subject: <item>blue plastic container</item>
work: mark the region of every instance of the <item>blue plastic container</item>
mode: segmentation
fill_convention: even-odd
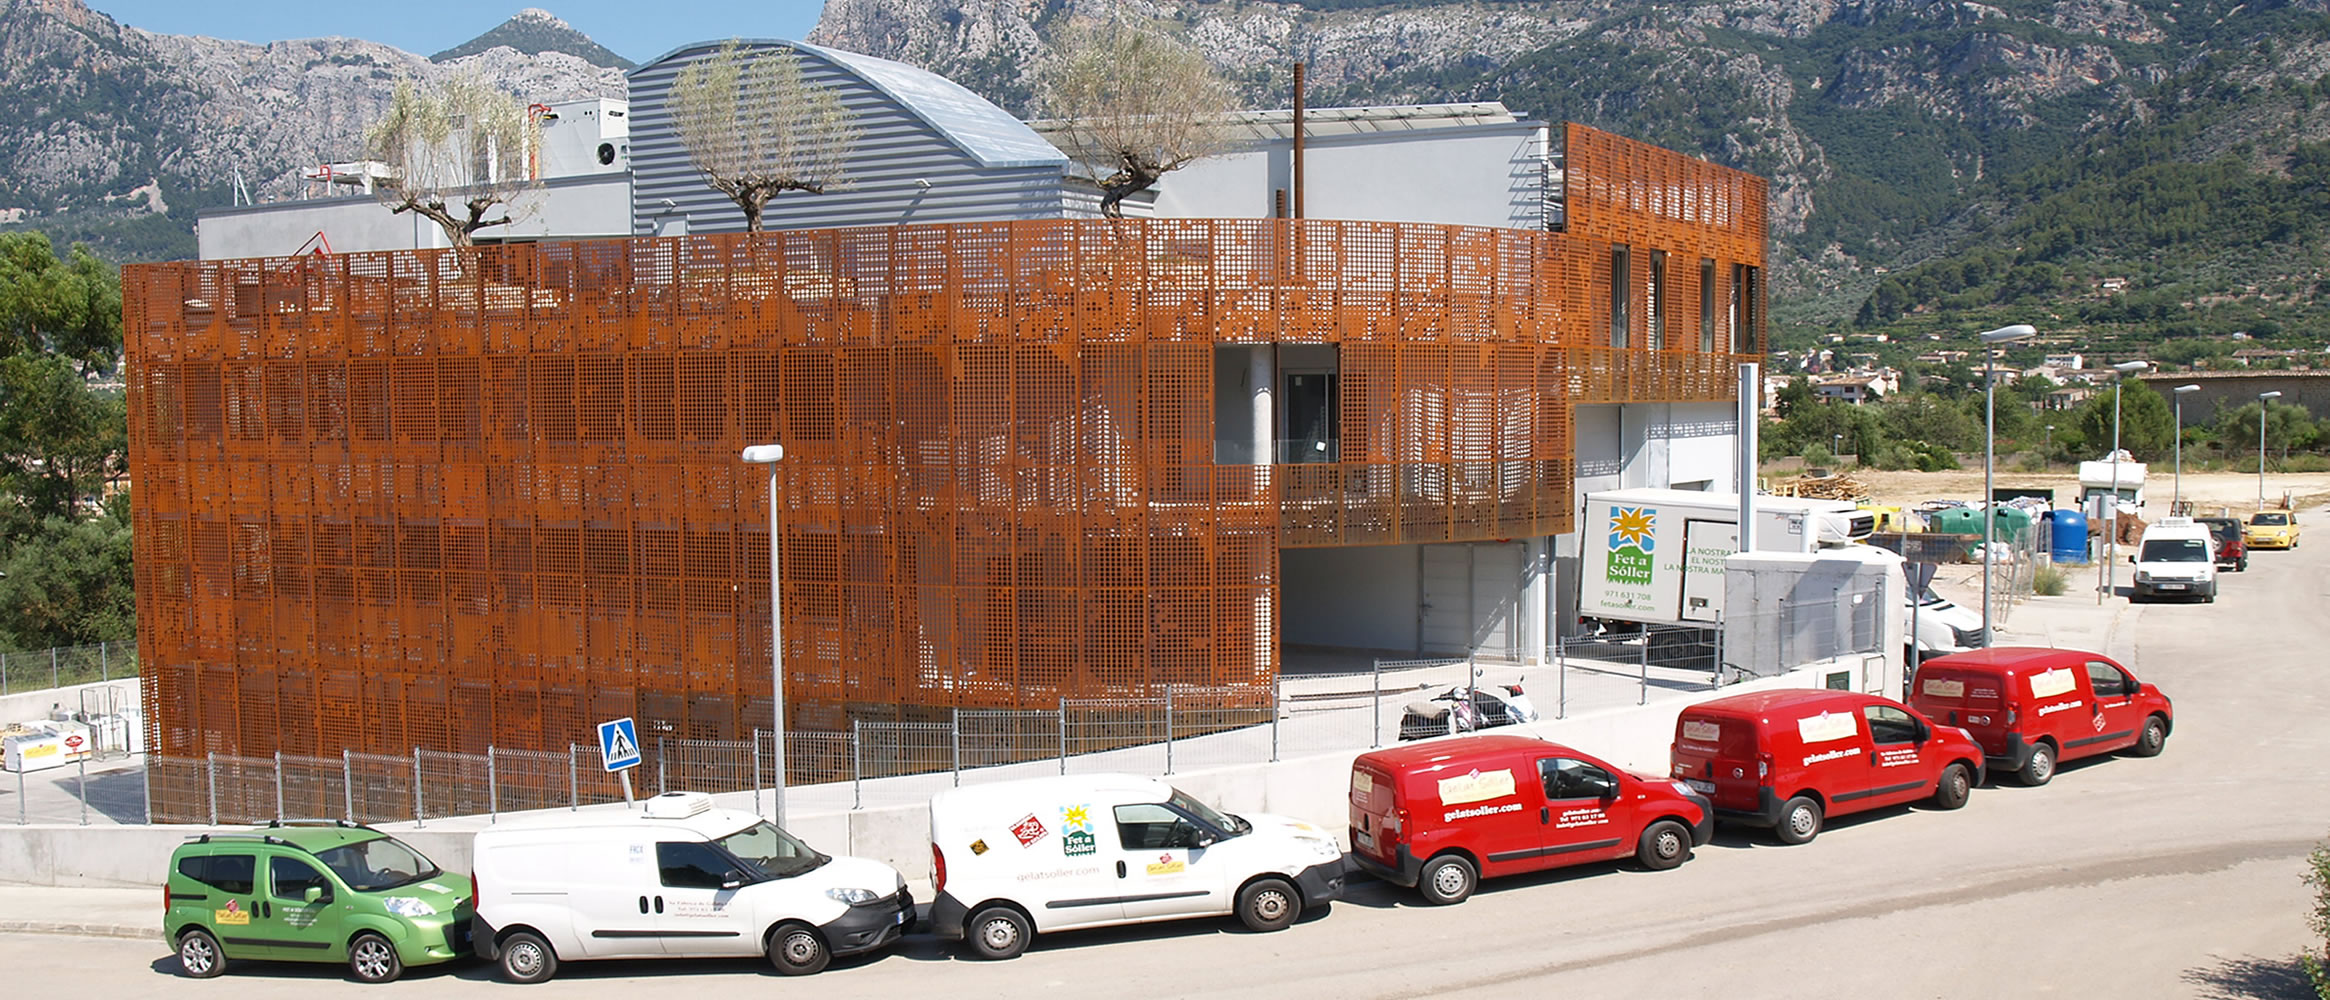
[[[2058,508],[2048,514],[2050,526],[2050,558],[2056,563],[2084,564],[2088,560],[2089,550],[2088,519],[2084,513],[2076,509]]]

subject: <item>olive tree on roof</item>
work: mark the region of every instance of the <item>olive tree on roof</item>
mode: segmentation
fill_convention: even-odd
[[[747,231],[760,232],[765,204],[784,191],[818,194],[848,185],[846,164],[860,134],[837,92],[805,78],[796,52],[747,51],[733,39],[715,54],[687,65],[675,78],[669,100],[675,128],[684,148],[708,185],[730,198],[744,214]]]
[[[474,77],[457,77],[428,92],[407,81],[400,83],[385,113],[364,133],[367,156],[388,166],[391,178],[374,188],[377,197],[396,214],[413,212],[438,224],[453,247],[472,247],[476,231],[513,222],[513,204],[525,193],[541,186],[533,163],[540,146],[540,123],[518,99]]]
[[[1233,107],[1231,90],[1211,64],[1189,46],[1152,28],[1120,20],[1103,24],[1077,23],[1057,42],[1052,60],[1039,72],[1039,102],[1043,112],[1059,122],[1049,137],[1088,172],[1102,190],[1101,212],[1119,218],[1122,199],[1154,186],[1163,175],[1226,149],[1223,121]]]

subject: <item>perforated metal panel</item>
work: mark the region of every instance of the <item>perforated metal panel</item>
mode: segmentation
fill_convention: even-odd
[[[770,635],[766,471],[737,460],[743,445],[777,441],[789,724],[840,729],[851,719],[941,719],[947,707],[1055,706],[1058,699],[1146,694],[1162,682],[1260,690],[1275,673],[1281,547],[1490,540],[1570,531],[1575,401],[1728,399],[1733,355],[1608,350],[1596,212],[1573,195],[1577,224],[1569,234],[1374,223],[1257,221],[1033,222],[843,230],[134,266],[124,274],[141,639],[153,749],[164,756],[562,748],[599,719],[632,714],[647,734],[732,740],[769,721]],[[1214,462],[1213,345],[1275,342],[1341,344],[1341,462],[1265,468]],[[1760,265],[1760,243],[1704,222],[1658,217],[1633,240]],[[1577,144],[1570,169],[1631,162],[1634,146]],[[159,782],[156,816],[191,817],[203,806]],[[1676,287],[1679,311],[1697,314],[1696,292]]]

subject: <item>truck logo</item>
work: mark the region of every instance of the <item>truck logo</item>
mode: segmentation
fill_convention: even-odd
[[[1036,816],[1031,813],[1011,826],[1011,832],[1023,847],[1030,846],[1047,835],[1047,830]]]
[[[1652,554],[1656,541],[1656,510],[1648,507],[1615,507],[1610,518],[1605,576],[1609,582],[1647,586],[1651,583],[1653,572]]]
[[[1089,804],[1062,807],[1063,854],[1070,857],[1091,855],[1096,852],[1096,843],[1089,818]]]

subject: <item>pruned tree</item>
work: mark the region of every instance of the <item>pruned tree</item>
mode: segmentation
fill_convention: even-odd
[[[1165,174],[1227,149],[1226,115],[1233,109],[1233,92],[1212,65],[1191,47],[1152,28],[1123,20],[1074,23],[1056,43],[1054,55],[1038,76],[1040,109],[1059,123],[1049,136],[1098,183],[1103,193],[1100,210],[1108,217],[1121,217],[1121,201],[1156,184]]]
[[[807,80],[797,53],[746,49],[733,39],[714,54],[683,67],[672,85],[669,104],[680,141],[707,184],[733,201],[743,214],[748,232],[760,232],[766,204],[785,190],[817,194],[848,186],[847,163],[860,133],[836,90]]]
[[[408,81],[400,83],[385,114],[365,132],[366,155],[387,165],[393,176],[375,189],[378,198],[396,214],[413,212],[438,223],[453,247],[473,247],[476,231],[513,222],[515,203],[525,193],[541,186],[530,162],[541,141],[539,123],[516,98],[474,77],[457,77],[426,93]]]

